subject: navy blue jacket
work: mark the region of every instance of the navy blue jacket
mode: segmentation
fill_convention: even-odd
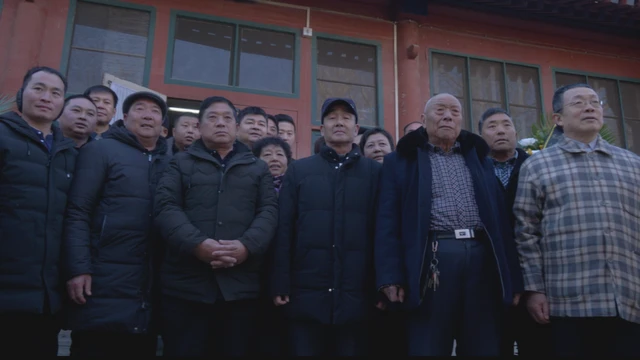
[[[396,151],[385,157],[380,179],[378,212],[376,224],[375,257],[377,287],[400,284],[405,290],[405,309],[414,309],[420,305],[420,274],[424,251],[429,230],[431,207],[431,191],[432,177],[427,134],[423,127],[408,134],[400,140]],[[457,140],[461,146],[461,150],[473,180],[475,195],[481,219],[489,236],[499,271],[503,301],[507,304],[512,303],[513,294],[523,291],[523,282],[513,236],[513,231],[502,190],[496,178],[492,162],[488,157],[489,147],[481,137],[463,130]]]

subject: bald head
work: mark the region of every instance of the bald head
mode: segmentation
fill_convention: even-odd
[[[448,93],[440,93],[430,98],[427,102],[424,109],[424,113],[427,113],[430,106],[439,102],[444,99],[452,101],[457,103],[460,108],[462,108],[460,103],[458,99],[454,96]]]
[[[462,107],[460,101],[453,95],[447,93],[443,93],[435,96],[427,101],[422,118],[426,131],[429,137],[429,141],[434,145],[438,146],[446,150],[450,149],[454,144],[461,131],[462,117]]]

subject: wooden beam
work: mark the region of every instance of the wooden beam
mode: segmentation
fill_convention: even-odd
[[[511,0],[510,4],[508,6],[509,8],[516,9],[525,9],[527,8],[530,1],[524,0]]]

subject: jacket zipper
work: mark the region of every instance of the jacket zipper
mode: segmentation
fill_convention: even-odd
[[[147,294],[152,292],[153,280],[154,273],[153,272],[153,259],[151,247],[148,245],[149,239],[146,239],[147,241],[144,261],[148,261],[147,272],[148,272],[147,277],[148,280],[144,287],[144,292],[146,292],[142,294],[141,309],[145,310],[149,307],[147,305],[146,298]],[[151,184],[151,179],[153,172],[152,166],[153,156],[151,153],[148,153],[148,161],[149,165],[148,170],[148,180]],[[148,313],[145,314],[144,319],[140,324],[140,326],[134,328],[134,332],[146,332],[145,324],[148,317]],[[153,197],[151,201],[153,205]],[[153,211],[150,208],[149,211]]]
[[[221,193],[222,195],[223,187],[223,183],[226,173],[232,168],[236,165],[248,164],[252,162],[247,162],[241,161],[243,162],[232,162],[227,166],[223,166],[223,164],[218,163],[218,168],[222,168],[220,175],[220,181],[218,187],[218,202]],[[220,223],[219,219],[220,211],[219,206],[216,215],[216,220],[213,237],[217,237],[217,232],[219,222]]]

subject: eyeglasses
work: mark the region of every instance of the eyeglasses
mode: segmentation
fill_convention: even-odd
[[[604,101],[598,100],[592,100],[588,101],[582,100],[577,100],[579,101],[572,102],[567,104],[566,106],[573,107],[581,109],[584,109],[587,105],[588,104],[595,108],[602,108],[604,105]]]

